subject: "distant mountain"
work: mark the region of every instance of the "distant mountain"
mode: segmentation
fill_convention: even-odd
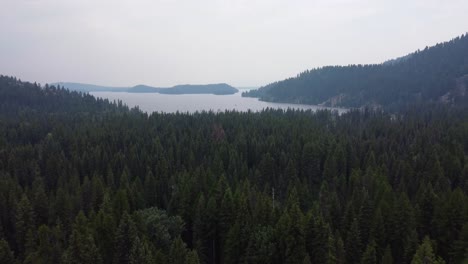
[[[118,92],[141,93],[150,93],[173,94],[208,94],[223,95],[234,94],[239,91],[235,88],[225,83],[217,84],[195,85],[179,85],[168,88],[161,88],[153,87],[145,85],[138,85],[131,87],[111,87],[77,83],[61,82],[52,84],[61,86],[71,90],[83,92]]]
[[[213,94],[220,95],[233,94],[239,92],[236,88],[224,83],[219,84],[197,85],[178,85],[171,88],[159,89],[159,93],[166,94]]]
[[[128,87],[112,87],[95,85],[91,84],[87,84],[70,82],[59,82],[55,83],[50,84],[52,85],[64,87],[68,89],[73,91],[88,92],[97,91],[101,92],[105,91],[110,92],[108,91],[117,92],[124,92],[130,88]]]
[[[126,92],[135,93],[156,93],[158,92],[160,88],[153,87],[145,85],[136,85],[136,86],[129,88],[128,88]]]
[[[468,33],[450,41],[417,51],[411,54],[379,64],[369,65],[329,66],[305,71],[292,78],[270,84],[255,90],[244,92],[242,96],[257,97],[265,101],[311,104],[318,104],[330,106],[355,107],[361,107],[368,106],[376,108],[397,109],[401,107],[416,103],[439,103],[459,105],[468,105]]]

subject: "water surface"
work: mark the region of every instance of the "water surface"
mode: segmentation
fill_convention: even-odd
[[[90,92],[91,95],[112,101],[119,100],[130,107],[138,106],[141,110],[149,113],[154,112],[159,112],[174,113],[178,111],[191,113],[205,111],[220,111],[233,110],[245,112],[249,110],[254,111],[260,111],[266,108],[283,109],[300,109],[304,110],[331,109],[336,110],[341,113],[346,111],[346,109],[321,107],[322,106],[266,102],[260,101],[256,98],[242,97],[241,92],[231,95],[194,94],[173,95],[154,93],[136,93],[114,92]]]

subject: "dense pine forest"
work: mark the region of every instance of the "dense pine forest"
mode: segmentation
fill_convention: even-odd
[[[164,263],[183,264],[208,263],[468,263],[468,112],[466,108],[433,105],[429,107],[417,106],[395,113],[364,110],[353,110],[341,115],[328,111],[265,110],[257,113],[249,112],[150,114],[102,99],[52,86],[41,86],[2,76],[0,80],[0,263]]]
[[[322,104],[331,106],[383,108],[387,110],[395,111],[414,103],[438,102],[443,104],[468,106],[468,33],[452,40],[419,50],[406,56],[380,64],[339,66],[329,66],[305,71],[292,78],[270,84],[255,90],[245,92],[243,96],[258,97],[266,101],[302,103],[309,104]]]

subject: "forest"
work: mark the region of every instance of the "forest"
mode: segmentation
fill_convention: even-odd
[[[136,263],[205,264],[224,263],[383,263],[468,263],[468,112],[465,106],[416,105],[394,113],[367,109],[352,110],[341,115],[332,111],[266,110],[262,112],[145,113],[136,108],[130,109],[121,102],[112,102],[58,87],[25,82],[12,77],[0,76],[0,263],[97,263],[105,264]]]
[[[243,93],[243,96],[258,97],[263,101],[286,102],[360,108],[365,107],[381,108],[391,111],[397,111],[416,103],[438,102],[443,104],[468,106],[468,33],[446,42],[419,50],[406,56],[379,64],[339,66],[328,66],[305,71],[292,78],[272,83],[259,89]]]

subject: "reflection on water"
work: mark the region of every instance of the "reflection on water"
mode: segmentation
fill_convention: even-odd
[[[241,97],[241,92],[231,95],[192,94],[180,95],[172,95],[153,93],[133,93],[111,92],[91,92],[92,95],[112,101],[119,100],[130,107],[138,106],[141,110],[149,113],[154,112],[162,112],[173,113],[178,111],[191,113],[205,111],[224,111],[228,110],[247,111],[260,111],[265,108],[286,109],[290,108],[295,109],[311,110],[324,109],[331,109],[339,111],[341,113],[346,111],[346,109],[332,108],[328,108],[319,106],[264,102],[254,98]]]

